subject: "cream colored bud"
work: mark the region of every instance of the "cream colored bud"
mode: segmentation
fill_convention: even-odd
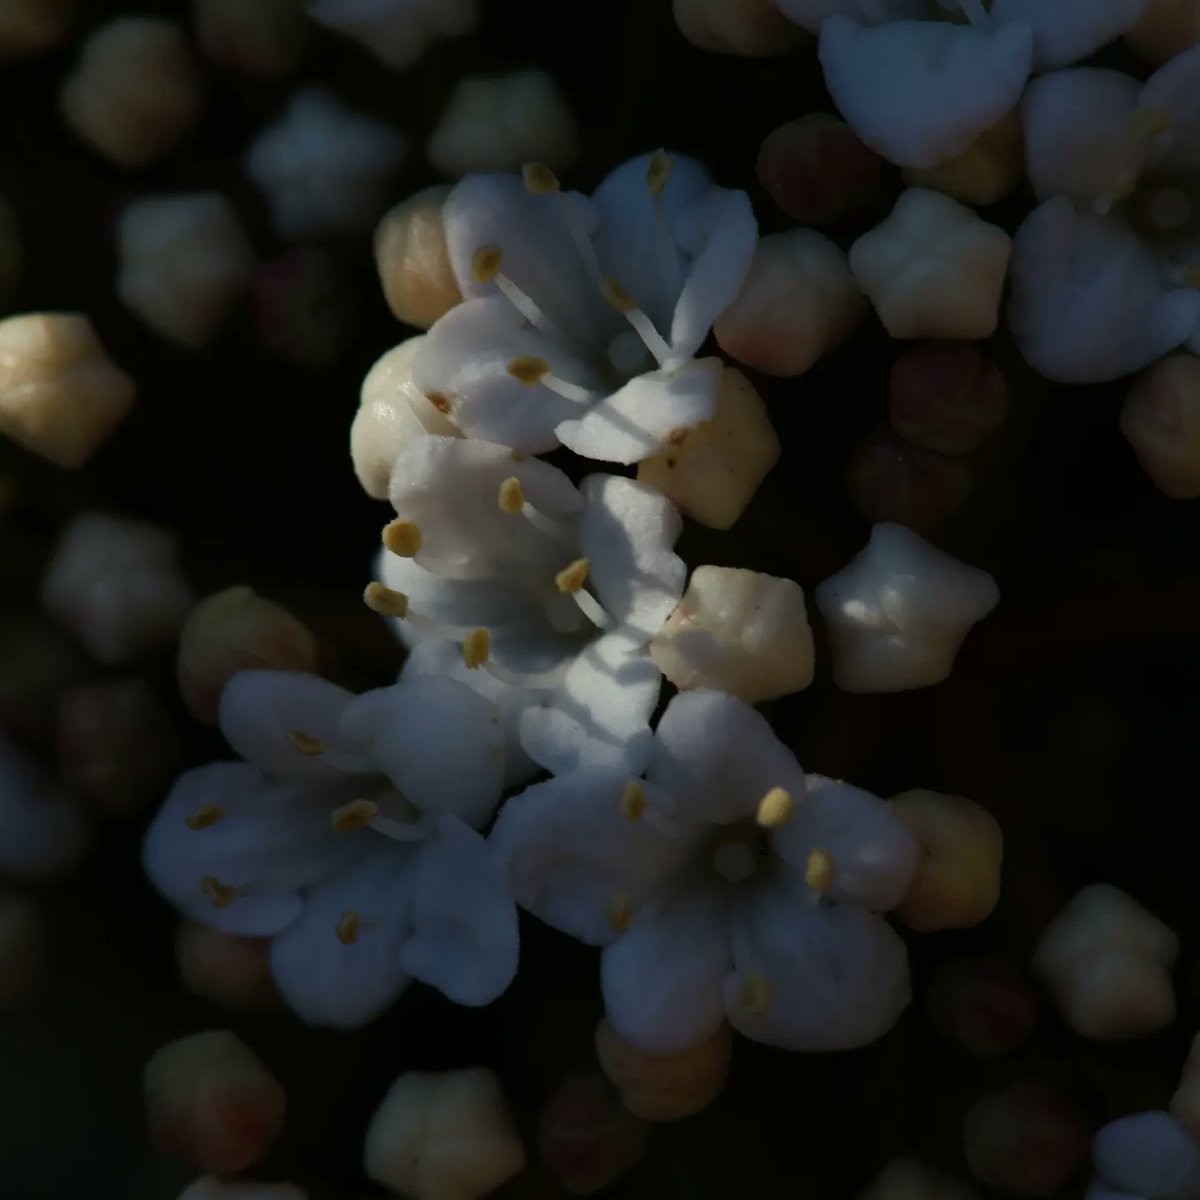
[[[184,920],[178,927],[175,940],[176,963],[183,983],[194,995],[224,1008],[258,1010],[277,1008],[281,1002],[272,974],[269,957],[269,939],[237,936]]]
[[[728,1073],[732,1042],[729,1027],[724,1025],[702,1044],[681,1054],[668,1056],[650,1056],[619,1035],[606,1020],[602,1020],[595,1031],[595,1047],[602,1070],[617,1089],[623,1104],[634,1115],[648,1121],[662,1122],[678,1120],[701,1111],[712,1103],[723,1089]]]
[[[31,898],[16,894],[0,894],[0,1011],[27,1001],[36,990],[43,969],[47,948],[47,934],[42,910]]]
[[[1182,1073],[1180,1081],[1170,1100],[1169,1111],[1186,1126],[1193,1137],[1200,1140],[1200,1035],[1193,1039]]]
[[[0,0],[0,62],[17,59],[49,49],[62,41],[68,33],[78,13],[78,0]]]
[[[146,16],[124,16],[99,28],[85,43],[78,66],[63,86],[61,101],[64,116],[78,136],[120,167],[144,166],[172,150],[198,121],[203,103],[203,84],[181,28],[169,20]]]
[[[310,43],[313,27],[305,11],[305,0],[193,0],[197,35],[204,54],[222,66],[249,75],[264,78],[278,78],[290,73],[299,66]]]
[[[944,338],[983,339],[996,331],[1000,300],[1011,248],[1011,237],[1000,228],[981,219],[972,210],[939,192],[911,187],[902,194],[890,216],[851,245],[849,260],[854,276],[871,301],[889,335],[895,338]]]
[[[0,430],[28,450],[65,469],[82,466],[127,416],[134,399],[134,382],[109,360],[87,317],[78,314],[36,313],[13,317],[0,322]]]
[[[1019,111],[1013,110],[991,126],[979,133],[968,147],[957,156],[932,168],[905,170],[904,181],[910,186],[936,190],[970,205],[989,205],[997,203],[1011,193],[1024,177],[1024,143]]]
[[[568,106],[552,77],[540,70],[523,70],[500,76],[461,78],[434,130],[428,148],[428,157],[439,172],[456,179],[473,172],[517,171],[526,163],[539,162],[560,173],[573,166],[579,155],[579,130]]]
[[[190,611],[181,632],[177,660],[177,683],[188,710],[205,724],[215,724],[220,695],[229,679],[240,671],[250,669],[269,669],[316,673],[320,667],[320,650],[316,637],[308,627],[284,607],[264,597],[245,585],[237,585],[205,598]]]
[[[674,0],[673,5],[675,21],[684,37],[699,48],[720,53],[751,57],[786,54],[809,38],[805,31],[785,18],[769,0]]]
[[[940,1172],[908,1158],[896,1158],[890,1162],[879,1176],[859,1195],[858,1200],[977,1200],[977,1193],[965,1185],[944,1175]]]
[[[194,601],[192,590],[178,569],[176,538],[166,530],[148,523],[89,511],[71,521],[62,534],[41,585],[41,601],[45,610],[69,630],[97,661],[110,665],[125,663],[173,641]]]
[[[244,1171],[260,1159],[282,1129],[286,1102],[284,1090],[257,1056],[229,1030],[216,1030],[194,1034],[164,1045],[150,1059],[144,1071],[145,1100],[151,1139],[160,1153],[182,1159],[198,1169],[223,1174]]]
[[[1171,973],[1179,948],[1177,935],[1125,893],[1107,884],[1092,884],[1078,892],[1042,933],[1033,956],[1033,969],[1049,989],[1064,1019],[1079,1035],[1096,1040],[1114,1040],[1144,1036],[1169,1024],[1175,1017],[1175,1002]]]
[[[1187,353],[1175,353],[1164,358],[1133,381],[1120,413],[1120,429],[1152,483],[1162,492],[1175,499],[1190,499],[1200,495],[1200,357]]]
[[[849,268],[845,253],[834,243],[816,231],[799,229],[761,237],[739,296],[717,319],[713,331],[722,350],[745,366],[779,378],[797,376],[809,370],[817,360],[855,330],[869,307]]]
[[[443,315],[462,301],[463,297],[451,265],[446,243],[442,206],[451,189],[447,185],[423,189],[389,211],[379,224],[375,236],[375,263],[388,306],[399,321],[426,330]]]
[[[1149,0],[1138,21],[1126,35],[1126,39],[1133,52],[1145,61],[1155,65],[1163,64],[1200,43],[1200,7],[1195,0]]]
[[[364,1171],[374,1181],[413,1200],[475,1200],[486,1195],[524,1168],[526,1155],[498,1081],[489,1070],[469,1069],[436,1074],[409,1072],[397,1078],[368,1124],[364,1149]]]
[[[206,1176],[194,1181],[178,1196],[176,1200],[308,1200],[308,1193],[291,1183],[265,1183],[248,1180],[223,1180],[213,1176]]]
[[[749,504],[765,476],[779,459],[781,448],[763,401],[746,376],[728,366],[722,370],[716,406],[711,420],[690,430],[681,430],[665,452],[640,462],[636,479],[660,489],[686,515],[709,528],[728,530]]]
[[[679,603],[650,644],[650,655],[668,680],[681,689],[710,688],[733,694],[752,704],[801,690],[813,682],[814,648],[802,590],[794,581],[742,569],[704,565],[696,568]]]
[[[123,211],[118,224],[119,271],[116,288],[121,301],[161,336],[190,348],[198,348],[209,341],[247,283],[254,264],[254,254],[246,232],[235,210],[224,197],[213,192],[163,197],[150,197],[134,202]]]
[[[993,910],[999,898],[1004,836],[998,823],[984,808],[968,799],[915,788],[891,799],[892,811],[916,837],[921,850],[916,873],[906,894],[894,913],[910,928],[923,932],[970,927],[984,920]]]

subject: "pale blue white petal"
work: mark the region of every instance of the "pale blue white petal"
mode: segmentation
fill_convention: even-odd
[[[1127,31],[1136,23],[1147,4],[1147,0],[993,0],[991,7],[992,21],[1003,24],[1010,23],[1030,28],[1033,33],[1033,68],[1038,72],[1065,66],[1087,57]]]
[[[1093,1143],[1093,1160],[1098,1173],[1105,1183],[1115,1188],[1160,1200],[1196,1200],[1200,1195],[1200,1146],[1179,1120],[1167,1112],[1153,1111],[1139,1113],[1113,1121],[1099,1131]]]
[[[1166,168],[1200,174],[1200,45],[1175,56],[1150,77],[1143,89],[1141,104],[1145,109],[1166,114],[1172,123],[1161,163]]]

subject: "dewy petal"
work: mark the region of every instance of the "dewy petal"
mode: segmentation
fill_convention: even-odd
[[[839,781],[809,776],[806,795],[787,822],[771,830],[771,847],[792,870],[798,886],[802,886],[810,854],[816,849],[829,852],[835,865],[834,879],[826,894],[829,899],[849,901],[880,913],[897,906],[909,887],[918,862],[918,845],[912,833],[893,813],[886,802],[867,791]]]
[[[749,1038],[794,1051],[842,1050],[866,1045],[888,1032],[909,1002],[910,994],[906,947],[885,920],[854,905],[814,906],[798,893],[775,883],[747,896],[734,910],[733,951],[737,974],[725,982],[725,998],[730,1023]],[[767,1006],[747,1006],[743,993],[745,977],[752,973],[765,977],[773,991]]]
[[[613,768],[584,768],[535,785],[506,802],[488,839],[518,903],[547,924],[589,944],[606,945],[618,935],[610,917],[610,905],[617,895],[625,896],[635,913],[647,900],[677,886],[681,872],[694,850],[690,839],[666,837],[643,817],[633,818],[624,814],[620,800],[631,776]],[[645,801],[652,807],[663,804],[657,789],[644,785]]]
[[[719,890],[695,889],[663,902],[660,908],[640,914],[625,933],[603,951],[601,958],[601,984],[609,1022],[621,1036],[651,1055],[672,1055],[694,1048],[715,1033],[724,1020],[723,984],[732,964],[728,894]]]
[[[178,779],[146,832],[142,862],[153,885],[191,918],[215,929],[253,936],[271,935],[288,926],[301,913],[300,889],[329,875],[361,847],[363,834],[335,834],[329,824],[332,809],[353,795],[329,789],[328,785],[273,781],[246,763],[216,763],[186,772]],[[222,907],[215,906],[201,888],[205,876],[225,887],[246,891]],[[201,829],[192,828],[187,820],[211,805],[220,817]]]
[[[662,451],[674,435],[681,438],[688,430],[711,418],[715,408],[721,368],[720,359],[709,358],[687,363],[675,369],[650,371],[632,378],[625,385],[590,407],[582,416],[563,421],[554,429],[559,442],[582,457],[625,464],[638,462]]]
[[[725,693],[700,688],[673,697],[657,727],[648,778],[666,791],[673,805],[673,815],[691,824],[727,824],[753,815],[763,797],[775,787],[783,787],[797,805],[802,804],[806,786],[804,772],[792,753],[778,739],[767,720],[746,703]]]
[[[456,1003],[474,1006],[488,1004],[506,989],[516,973],[518,958],[518,930],[515,904],[496,861],[483,838],[455,817],[440,816],[434,832],[419,845],[412,903],[412,929],[399,955],[402,967],[415,977],[439,990]]]
[[[1121,184],[1126,177],[1136,177],[1147,164],[1154,143],[1150,139],[1137,136],[1133,120],[1141,90],[1139,82],[1121,72],[1102,68],[1083,67],[1054,72],[1032,81],[1026,91],[1022,112],[1026,166],[1031,185],[1040,200],[1059,195],[1087,204]]]
[[[414,382],[423,393],[436,398],[467,437],[480,439],[532,454],[553,450],[558,443],[554,427],[586,410],[586,402],[565,398],[542,383],[528,385],[509,373],[508,366],[515,359],[527,357],[546,360],[554,376],[602,396],[605,382],[559,342],[529,326],[509,301],[500,296],[487,296],[465,301],[445,314],[426,335],[414,361]]]
[[[581,651],[566,672],[562,685],[544,700],[525,709],[520,720],[520,741],[529,756],[556,775],[585,766],[614,766],[634,775],[640,774],[649,758],[652,736],[648,722],[657,703],[662,677],[640,635],[618,630],[596,638]]]
[[[270,953],[273,976],[291,1010],[311,1025],[353,1029],[379,1015],[400,993],[410,980],[400,964],[401,949],[408,932],[416,854],[411,846],[386,843],[372,834],[374,845],[341,871],[313,889],[305,901],[302,917],[272,941]],[[343,943],[338,936],[339,922],[350,911],[358,916],[358,936],[352,943]]]
[[[1066,66],[1087,57],[1131,28],[1139,18],[1148,0],[993,0],[991,11],[992,21],[998,24],[1033,29],[1033,69],[1040,71]]]
[[[226,685],[219,700],[218,718],[221,731],[235,752],[261,770],[278,777],[314,780],[336,780],[343,777],[344,770],[327,762],[322,754],[303,753],[291,736],[297,732],[317,739],[329,749],[353,751],[353,747],[345,745],[339,734],[339,723],[343,709],[354,698],[350,692],[318,676],[301,672],[255,669],[238,672]]]
[[[496,707],[464,684],[445,677],[419,676],[390,687],[374,689],[352,700],[342,716],[342,730],[359,744],[411,804],[424,811],[451,813],[476,828],[488,822],[501,795],[504,767],[504,737]]]
[[[648,641],[657,633],[681,597],[686,579],[687,565],[672,549],[682,529],[682,520],[675,506],[658,490],[628,478],[604,474],[587,476],[579,487],[586,503],[579,527],[580,551],[590,562],[589,579],[604,610],[624,629]]]
[[[984,28],[932,21],[901,21],[868,29],[847,18],[832,16],[820,31],[819,54],[829,92],[844,118],[866,144],[897,165],[912,168],[931,168],[965,151],[977,135],[994,124],[1017,105],[1029,74],[1032,56],[1032,32],[1024,25]]]
[[[1200,1146],[1179,1120],[1166,1112],[1152,1111],[1131,1115],[1112,1122],[1099,1131],[1093,1144],[1093,1158],[1097,1172],[1106,1183],[1116,1188],[1161,1200],[1193,1200],[1200,1192]]]
[[[1133,233],[1117,221],[1076,211],[1068,199],[1058,198],[1045,202],[1026,219],[1015,235],[1011,265],[1013,287],[1009,315],[1010,327],[1028,364],[1049,380],[1064,383],[1096,383],[1115,379],[1142,369],[1186,341],[1200,322],[1200,293],[1193,289],[1168,290],[1161,282],[1159,264]]]
[[[1171,122],[1170,136],[1160,163],[1169,169],[1200,173],[1200,45],[1175,56],[1149,78],[1142,91],[1141,104],[1144,109],[1166,114]]]
[[[813,33],[818,33],[827,18],[835,15],[850,18],[865,26],[874,26],[897,20],[926,18],[929,14],[930,5],[928,0],[774,0],[775,6],[790,20]]]

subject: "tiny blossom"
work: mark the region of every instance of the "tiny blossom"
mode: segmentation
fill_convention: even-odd
[[[721,364],[716,358],[694,359],[717,317],[738,294],[756,247],[756,225],[746,194],[714,186],[699,162],[659,152],[630,160],[610,174],[590,197],[561,191],[553,174],[542,164],[528,166],[523,175],[470,175],[454,188],[442,209],[447,245],[455,277],[466,299],[433,325],[415,361],[414,378],[422,392],[442,399],[447,413],[465,434],[533,454],[562,444],[586,458],[632,464],[713,415]]]
[[[712,1036],[725,1020],[752,1039],[796,1050],[831,1050],[863,1045],[886,1033],[910,999],[905,945],[880,915],[900,901],[916,867],[917,843],[879,798],[842,782],[809,779],[760,714],[725,693],[697,690],[673,698],[658,725],[645,782],[615,769],[585,768],[530,787],[503,806],[490,840],[521,904],[553,927],[602,947],[601,976],[608,1021],[621,1036],[652,1055],[672,1055],[691,1049]]]
[[[463,299],[449,260],[442,210],[451,187],[446,184],[423,189],[389,211],[380,223],[375,234],[375,261],[385,299],[393,313],[401,322],[425,330]]]
[[[309,1023],[348,1028],[380,1013],[415,976],[463,1004],[486,1004],[506,988],[516,969],[516,911],[474,827],[488,820],[500,793],[504,767],[504,735],[493,705],[452,678],[418,678],[356,697],[317,676],[281,671],[245,671],[234,677],[222,695],[219,717],[223,734],[246,761],[209,764],[181,775],[147,833],[143,859],[152,882],[190,918],[229,933],[272,938],[271,963],[276,982],[289,1005]]]
[[[315,21],[360,43],[384,64],[395,70],[403,70],[413,65],[435,41],[472,32],[478,20],[478,0],[309,0],[308,13]]]
[[[1087,1191],[1086,1200],[1198,1200],[1200,1196],[1200,1144],[1175,1116],[1163,1111],[1148,1111],[1119,1118],[1100,1129],[1093,1142],[1093,1160],[1098,1178]]]

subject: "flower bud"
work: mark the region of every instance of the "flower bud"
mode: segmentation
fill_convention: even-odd
[[[81,467],[125,418],[134,400],[134,382],[108,358],[87,317],[77,314],[31,313],[0,321],[0,430],[31,452],[63,468]]]
[[[201,722],[215,725],[220,695],[229,679],[244,669],[269,669],[316,673],[320,663],[320,650],[314,633],[284,607],[259,595],[247,585],[236,585],[203,599],[191,609],[181,632],[176,667],[179,690],[190,712]]]
[[[790,377],[805,373],[819,358],[853,332],[867,311],[867,303],[850,273],[845,254],[832,242],[813,230],[796,230],[761,237],[739,296],[715,321],[714,333],[721,349],[744,365],[773,376]]]
[[[5,0],[0,5],[0,62],[17,59],[49,49],[63,40],[68,33],[77,15],[77,0]]]
[[[601,1076],[574,1076],[559,1085],[547,1101],[540,1118],[537,1138],[539,1154],[543,1162],[572,1195],[590,1195],[611,1185],[644,1157],[649,1141],[649,1126],[622,1107],[608,1082]]]
[[[954,157],[934,167],[909,169],[904,172],[905,184],[942,192],[969,205],[984,206],[998,203],[1012,192],[1024,177],[1024,143],[1019,111],[1015,109],[994,124],[980,132],[966,149]]]
[[[601,1020],[595,1032],[595,1047],[601,1068],[617,1090],[626,1109],[635,1116],[647,1121],[662,1122],[678,1120],[701,1111],[715,1100],[723,1088],[727,1077],[733,1039],[728,1026],[723,1024],[708,1040],[682,1054],[667,1056],[650,1056],[619,1035],[606,1020]]]
[[[142,167],[172,150],[198,121],[203,103],[203,85],[182,30],[172,21],[146,16],[124,16],[101,27],[86,41],[77,69],[64,83],[61,99],[64,116],[78,136],[119,167]]]
[[[1200,43],[1200,7],[1192,0],[1150,0],[1142,9],[1141,17],[1126,34],[1126,41],[1136,55],[1151,64],[1160,66]]]
[[[968,1187],[910,1159],[898,1158],[892,1160],[866,1190],[859,1195],[858,1200],[976,1200],[975,1193]]]
[[[990,1187],[1027,1196],[1048,1196],[1058,1192],[1079,1165],[1089,1146],[1088,1122],[1078,1105],[1044,1082],[1025,1082],[982,1098],[969,1111],[964,1128],[966,1158],[973,1176]]]
[[[465,35],[473,31],[478,23],[478,0],[369,0],[308,0],[306,11],[314,21],[358,43],[386,66],[400,72],[414,65],[432,44],[442,39]]]
[[[722,372],[714,415],[708,422],[679,434],[678,443],[662,454],[643,460],[638,467],[637,480],[660,489],[686,515],[712,529],[728,530],[748,506],[763,479],[780,457],[781,447],[761,397],[746,377],[728,366]]]
[[[1175,499],[1190,499],[1200,495],[1200,356],[1177,352],[1162,359],[1132,383],[1120,413],[1120,429],[1152,482],[1160,491]]]
[[[413,1200],[478,1200],[516,1174],[525,1166],[525,1153],[496,1076],[486,1069],[470,1069],[436,1074],[409,1072],[397,1078],[369,1122],[364,1147],[364,1171],[374,1181]]]
[[[231,1009],[273,1009],[280,1003],[270,966],[268,939],[233,935],[188,921],[181,921],[175,939],[176,963],[184,985],[195,995],[214,1004]]]
[[[1002,958],[972,958],[950,962],[940,967],[931,980],[926,997],[927,1008],[934,1023],[944,1035],[972,1054],[982,1058],[1008,1054],[1029,1037],[1036,1021],[1036,1003],[1030,985],[1014,965]]]
[[[388,306],[400,322],[425,330],[464,298],[452,269],[447,248],[441,207],[450,190],[447,185],[423,189],[392,209],[382,220],[375,234],[375,262]]]
[[[179,1158],[199,1169],[220,1174],[240,1172],[258,1162],[283,1127],[286,1093],[255,1054],[229,1031],[217,1030],[195,1034],[172,1042],[157,1050],[145,1067],[144,1084],[151,1138],[159,1153]]]
[[[912,884],[895,911],[897,918],[920,933],[970,927],[984,920],[993,910],[999,898],[1003,840],[1001,829],[994,817],[979,805],[967,799],[916,788],[896,796],[891,801],[892,811],[919,840],[921,855]]]
[[[36,989],[44,965],[47,938],[44,916],[34,900],[18,894],[0,894],[0,1011],[25,1002]]]
[[[787,53],[806,40],[805,32],[785,18],[769,0],[673,0],[674,17],[679,30],[688,41],[701,49],[720,53],[751,57],[767,56]]]
[[[1200,1141],[1200,1034],[1192,1042],[1183,1070],[1180,1081],[1170,1101],[1169,1110],[1187,1129],[1192,1137]]]
[[[879,202],[884,195],[885,175],[883,159],[865,145],[842,119],[828,113],[813,113],[782,125],[765,138],[758,153],[757,168],[758,179],[777,206],[796,221],[806,225],[826,226]]]
[[[1009,394],[1005,379],[991,358],[976,343],[957,341],[928,341],[912,347],[899,356],[892,365],[889,384],[889,419],[894,433],[920,447],[947,454],[959,454],[974,450],[1000,428],[1008,412]]]
[[[293,72],[300,64],[311,40],[312,26],[305,12],[305,0],[198,0],[194,0],[195,18],[199,42],[205,55],[222,66],[247,75],[264,78],[278,78]]]

